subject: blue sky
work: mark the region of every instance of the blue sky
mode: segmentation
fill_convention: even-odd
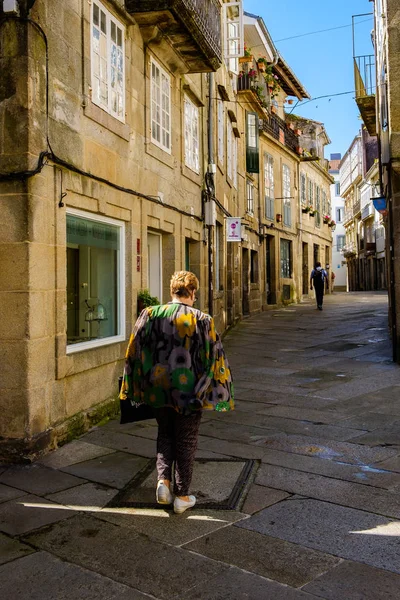
[[[352,34],[352,15],[372,12],[373,3],[366,0],[294,0],[244,0],[244,10],[262,17],[280,53],[313,98],[327,94],[332,94],[354,90]],[[324,123],[332,143],[325,148],[325,155],[338,152],[344,154],[360,127],[361,123],[353,94],[317,100],[307,103],[302,109],[300,104],[293,112]],[[370,33],[373,27],[373,17],[364,16],[359,18],[360,23],[355,27],[356,35],[356,55],[373,54]],[[285,41],[276,41],[292,36],[350,24],[349,27]]]

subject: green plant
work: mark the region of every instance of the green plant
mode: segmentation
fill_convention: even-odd
[[[147,307],[150,306],[158,305],[160,303],[158,298],[156,297],[151,296],[151,295],[148,289],[143,289],[138,292],[137,298],[138,306],[138,310],[142,310]]]

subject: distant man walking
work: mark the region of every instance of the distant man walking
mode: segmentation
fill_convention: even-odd
[[[321,263],[317,262],[314,269],[312,270],[310,278],[310,289],[315,288],[315,292],[317,307],[319,310],[323,310],[323,301],[324,293],[325,281],[328,277],[326,271],[321,267]]]

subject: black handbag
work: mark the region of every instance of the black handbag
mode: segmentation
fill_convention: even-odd
[[[121,415],[120,424],[124,424],[134,422],[146,420],[155,418],[154,413],[152,407],[146,404],[134,405],[128,400],[120,400],[120,411]],[[121,375],[118,379],[119,388],[120,391],[123,379],[123,378]]]

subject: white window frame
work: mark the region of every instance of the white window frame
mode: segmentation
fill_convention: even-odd
[[[307,203],[307,197],[306,180],[306,176],[303,172],[300,175],[300,195],[301,203],[304,207]]]
[[[238,58],[244,54],[244,38],[243,15],[243,5],[241,0],[227,2],[222,5],[223,13],[224,37],[224,55],[227,67],[230,72],[237,74],[239,73],[239,63]],[[231,9],[235,9],[236,6],[238,10],[238,14],[237,18],[228,18],[229,10]]]
[[[103,338],[67,345],[66,350],[67,355],[95,348],[122,342],[126,340],[125,331],[126,311],[125,288],[125,223],[115,219],[71,208],[66,208],[66,214],[80,217],[92,221],[109,224],[120,228],[120,243],[119,262],[117,270],[119,280],[118,283],[118,334],[107,338]]]
[[[291,199],[291,176],[290,167],[284,163],[282,166],[282,173],[283,207],[283,224],[290,227],[292,223],[292,219],[291,210],[292,206]]]
[[[232,123],[228,123],[227,132],[227,175],[228,179],[233,180],[233,161],[232,152],[233,148],[232,139],[234,137],[233,130],[231,124]]]
[[[254,184],[250,179],[246,179],[246,187],[247,209],[247,213],[251,215],[254,215]]]
[[[184,96],[184,131],[185,165],[196,173],[200,173],[200,159],[199,155],[200,149],[200,143],[199,126],[200,122],[199,113],[199,107],[194,104],[186,94]]]
[[[125,29],[124,25],[113,16],[104,6],[99,0],[93,0],[90,13],[90,33],[91,55],[91,87],[92,91],[91,98],[92,102],[120,121],[125,123]],[[111,26],[112,22],[121,31],[122,51],[122,104],[121,113],[112,110],[111,61],[111,57],[112,47],[114,43],[111,39]],[[107,91],[107,102],[103,102],[99,94],[98,98],[95,93],[95,81],[100,80],[101,66],[101,58],[99,54],[99,78],[95,73],[95,54],[93,34],[94,27],[100,31],[100,38],[105,35],[106,39],[106,55],[107,59],[105,69],[106,69]],[[99,11],[104,13],[106,18],[106,33],[101,32],[101,27],[94,24],[93,16],[94,6],[98,7]]]
[[[161,66],[157,61],[151,58],[150,65],[150,112],[151,134],[151,142],[166,152],[171,154],[172,150],[172,131],[171,98],[171,77]],[[164,112],[167,114],[169,122],[169,128],[163,126],[163,121],[162,117],[163,109],[163,80],[168,84],[168,91],[167,106]],[[159,70],[160,84],[158,86],[153,77],[153,69]],[[160,131],[160,139],[154,136],[154,131],[153,124],[159,125]],[[169,138],[169,146],[163,143],[163,133],[168,134]],[[157,99],[155,92],[155,87],[159,88],[159,99]],[[159,119],[156,118],[155,112],[155,108],[159,108]]]
[[[238,179],[238,144],[237,139],[232,130],[232,151],[233,173],[233,186],[236,190],[237,189]]]
[[[274,193],[274,160],[272,156],[267,153],[264,153],[264,188],[265,210],[265,215],[267,219],[271,220],[275,220]],[[273,209],[270,211],[268,210],[268,206]]]
[[[225,118],[224,120],[225,112],[224,103],[222,99],[218,99],[217,104],[218,133],[218,158],[219,162],[223,165],[224,161],[224,157],[225,151],[224,153],[225,131]]]

